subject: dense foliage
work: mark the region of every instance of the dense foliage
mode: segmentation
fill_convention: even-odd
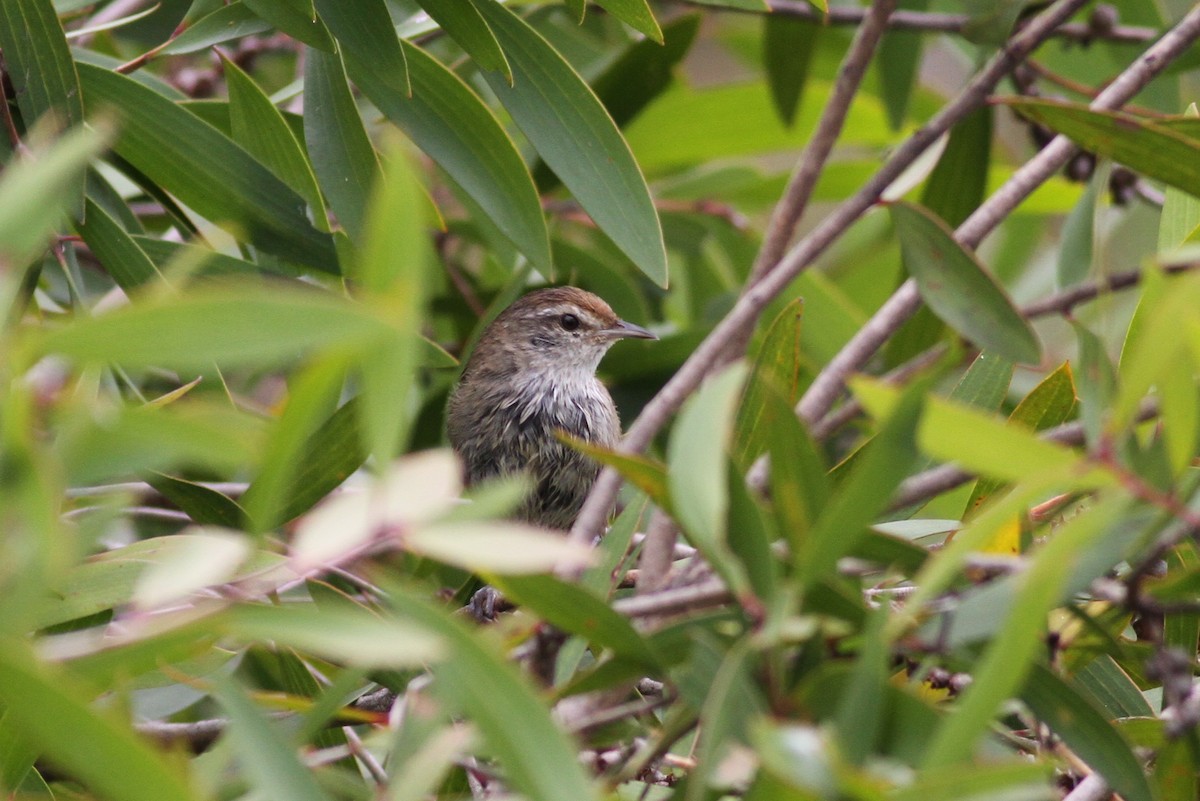
[[[580,1],[549,5],[462,0],[0,0],[0,311],[0,791],[19,798],[222,799],[756,799],[1196,799],[1200,756],[1197,646],[1200,633],[1200,402],[1200,248],[1199,10],[1187,0],[997,2],[812,0]],[[609,467],[569,536],[506,521],[525,488],[515,479],[463,490],[443,433],[443,407],[459,361],[488,319],[529,288],[551,282],[590,288],[661,341],[618,343],[601,367],[631,432],[619,451],[592,453]],[[483,625],[462,609],[482,579],[505,596],[497,620]]]

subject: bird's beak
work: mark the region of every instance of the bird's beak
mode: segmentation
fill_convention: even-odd
[[[620,319],[616,325],[603,331],[607,336],[613,339],[634,338],[654,340],[659,339],[656,335],[644,328],[634,324],[621,320]]]

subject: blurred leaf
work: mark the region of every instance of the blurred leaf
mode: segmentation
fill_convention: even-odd
[[[662,669],[659,659],[626,618],[617,613],[605,602],[586,590],[548,575],[505,576],[496,580],[496,585],[506,596],[565,632],[578,635],[594,644],[611,650],[618,656],[639,663],[649,670],[656,671]]]
[[[384,322],[366,309],[324,291],[288,286],[232,282],[195,288],[183,299],[161,297],[95,317],[78,319],[68,326],[46,332],[40,343],[42,351],[62,354],[84,362],[115,362],[128,367],[154,366],[203,371],[215,362],[225,366],[261,366],[289,361],[312,347],[364,347],[389,332]]]
[[[847,554],[863,536],[868,526],[885,507],[893,491],[907,474],[917,457],[915,440],[919,424],[924,416],[922,395],[926,387],[919,381],[896,401],[881,418],[886,418],[878,432],[864,448],[847,478],[837,487],[814,524],[802,549],[793,554],[794,568],[806,586],[811,586],[819,579],[835,572],[838,559]]]
[[[1008,37],[1026,4],[1023,0],[965,0],[968,19],[962,30],[968,40],[978,44],[1001,45]]]
[[[384,0],[315,0],[315,6],[321,17],[340,44],[339,51],[350,73],[356,75],[370,73],[373,80],[381,80],[388,90],[407,97],[413,94],[405,52],[397,35]]]
[[[812,61],[822,30],[821,26],[808,20],[777,14],[768,14],[763,17],[763,40],[762,49],[765,72],[776,112],[785,125],[790,126],[794,124]]]
[[[656,284],[667,286],[667,265],[661,225],[642,174],[622,136],[595,95],[570,66],[535,30],[499,3],[482,2],[477,5],[505,50],[513,71],[513,86],[494,73],[484,73],[490,86],[542,158],[559,177],[603,232]]]
[[[921,197],[921,204],[943,220],[949,227],[956,228],[981,204],[987,192],[988,172],[990,164],[993,110],[986,105],[970,113],[952,127],[945,147],[926,184]],[[884,39],[884,47],[893,37],[903,35],[903,32],[889,32]],[[913,5],[927,6],[927,0],[917,0]]]
[[[1196,797],[1198,778],[1195,768],[1193,745],[1183,738],[1165,743],[1163,747],[1156,751],[1153,772],[1155,788],[1161,801],[1190,801]]]
[[[93,711],[83,690],[67,677],[33,660],[27,643],[9,640],[0,649],[0,700],[5,708],[5,719],[19,726],[24,739],[35,743],[42,754],[98,795],[135,801],[188,801],[202,797],[193,793],[175,765],[169,763],[152,747],[126,725],[119,723],[106,711]]]
[[[266,797],[288,798],[292,801],[330,801],[331,797],[322,788],[284,736],[267,719],[264,714],[230,678],[222,677],[218,682],[214,693],[228,718],[227,736],[232,742],[238,763],[249,784]]]
[[[631,45],[591,83],[593,90],[620,129],[632,120],[672,83],[674,69],[686,56],[697,37],[701,20],[699,14],[684,14],[671,20],[662,31],[661,43],[643,39]]]
[[[1033,331],[1015,308],[1005,292],[987,273],[975,257],[956,242],[949,228],[920,207],[900,202],[889,206],[900,240],[906,268],[916,281],[924,300],[936,314],[966,338],[1014,362],[1036,364],[1041,359],[1041,348]]]
[[[887,110],[889,123],[892,130],[897,131],[903,126],[914,87],[922,54],[922,39],[920,31],[891,30],[885,32],[879,43],[876,58],[876,69],[880,83],[880,94]],[[922,12],[928,8],[929,0],[903,0],[896,5],[897,9]],[[952,226],[959,224],[936,208],[925,203]],[[986,151],[983,159],[971,167],[982,167],[986,173]],[[968,172],[964,177],[964,187],[969,187],[971,183]],[[971,120],[970,116],[956,126],[954,130]]]
[[[1039,719],[1058,735],[1075,754],[1103,777],[1112,790],[1128,801],[1152,801],[1155,797],[1148,783],[1140,761],[1133,753],[1130,747],[1110,725],[1108,720],[1069,685],[1040,663],[1034,663],[1021,694],[1022,699]]]
[[[553,723],[547,710],[515,666],[472,628],[404,592],[392,592],[390,601],[404,616],[444,638],[449,649],[447,657],[434,667],[437,692],[452,708],[468,716],[480,729],[492,754],[498,757],[508,785],[535,801],[560,801],[567,798],[580,801],[599,798],[577,760],[575,748]]]
[[[773,320],[767,330],[755,359],[750,378],[747,382],[740,401],[734,437],[735,461],[746,470],[754,459],[767,451],[774,432],[766,415],[764,393],[773,388],[788,405],[794,405],[799,399],[799,376],[802,364],[800,334],[803,310],[803,299],[796,299],[787,305]]]
[[[518,575],[584,567],[591,561],[591,548],[567,541],[558,533],[517,523],[500,522],[446,521],[406,533],[403,538],[403,546],[412,552],[475,572]]]
[[[493,113],[460,78],[422,50],[402,41],[412,85],[411,98],[392,90],[386,76],[379,75],[373,65],[363,64],[350,72],[351,78],[384,115],[403,130],[422,151],[435,161],[484,211],[495,224],[542,273],[552,273],[548,236],[539,198],[523,159]]]
[[[794,404],[787,401],[776,391],[769,389],[763,396],[765,428],[772,433],[769,439],[770,473],[770,497],[779,530],[784,534],[793,553],[799,553],[804,547],[804,542],[813,523],[822,514],[831,495],[831,484],[823,455],[794,411]]]
[[[1027,569],[1015,577],[1017,592],[1006,612],[1004,623],[974,667],[972,684],[961,696],[955,712],[944,720],[922,762],[924,768],[945,766],[972,758],[981,735],[986,731],[1000,704],[1024,685],[1044,644],[1046,614],[1059,603],[1072,567],[1081,557],[1082,553],[1113,519],[1118,518],[1128,501],[1118,496],[1101,501],[1086,513],[1078,515],[1061,526],[1034,555]]]
[[[756,656],[747,637],[716,654],[722,660],[706,691],[701,717],[705,724],[696,752],[696,766],[689,774],[684,798],[688,801],[699,801],[708,797],[708,781],[733,745],[747,742],[749,723],[762,709],[763,703],[756,690],[751,677]],[[716,644],[706,644],[712,649]]]
[[[10,99],[15,99],[27,131],[46,115],[51,115],[56,129],[65,130],[80,125],[84,118],[79,80],[65,35],[51,0],[6,0],[0,6],[0,49],[4,54],[5,77],[12,83]],[[83,175],[77,173],[58,190],[62,193],[61,207],[76,215],[81,212],[83,199]]]
[[[296,136],[280,112],[257,84],[233,62],[223,56],[222,66],[229,95],[229,107],[233,139],[269,169],[308,203],[315,226],[322,231],[328,230],[326,209],[313,171]]]
[[[108,137],[101,131],[79,127],[68,133],[44,151],[34,153],[33,158],[23,158],[7,165],[0,180],[0,265],[9,269],[22,268],[44,248],[53,230],[59,225],[74,202],[73,187],[83,180],[88,163],[101,153]]]
[[[1117,374],[1103,342],[1081,322],[1071,321],[1079,344],[1078,389],[1080,416],[1084,426],[1088,442],[1093,444],[1098,441],[1109,414],[1112,398],[1116,394]]]
[[[447,35],[454,40],[467,53],[478,68],[500,73],[511,83],[513,79],[511,68],[495,36],[471,0],[429,0],[421,6],[438,24]]]
[[[1045,100],[1007,101],[1017,112],[1066,136],[1086,149],[1124,164],[1134,170],[1195,196],[1200,196],[1200,139],[1190,137],[1172,128],[1126,112],[1095,111],[1082,104]]]
[[[1102,166],[1094,174],[1085,191],[1068,216],[1063,226],[1061,247],[1058,254],[1057,273],[1058,285],[1062,287],[1073,285],[1086,279],[1093,270],[1096,217],[1101,208],[1103,194],[1107,191],[1111,170]]]
[[[317,17],[311,0],[241,0],[257,15],[284,33],[314,48],[332,53],[336,47],[325,27]]]
[[[1081,471],[1083,457],[1068,447],[1040,439],[1024,428],[1011,425],[994,417],[936,397],[930,398],[922,418],[919,439],[922,449],[938,459],[958,462],[966,469],[1009,481],[1017,481],[1038,474],[1061,473],[1062,481],[1078,481],[1080,486],[1104,486],[1110,481],[1095,470]],[[866,377],[851,381],[852,389],[873,416],[886,416],[899,401],[898,390]]]
[[[869,755],[876,751],[885,713],[884,696],[889,658],[881,632],[887,617],[887,606],[881,606],[871,616],[867,628],[863,631],[862,645],[853,666],[849,685],[842,691],[835,719],[838,740],[845,758],[853,764],[863,764]]]
[[[362,607],[288,603],[281,606],[241,605],[228,617],[227,630],[235,636],[247,641],[273,641],[279,646],[287,646],[318,654],[325,658],[366,668],[418,667],[441,658],[447,653],[442,639],[425,628],[403,620],[381,616]]]
[[[306,217],[304,200],[239,145],[182,108],[131,79],[91,65],[81,64],[79,70],[91,117],[108,110],[117,112],[120,130],[114,148],[119,155],[200,214],[218,224],[229,225],[235,234],[243,230],[251,243],[284,258],[335,274],[339,271],[330,236],[315,229]]]
[[[995,764],[972,764],[956,765],[942,769],[922,770],[912,784],[888,795],[889,801],[963,801],[1007,798],[1028,801],[1053,801],[1060,796],[1052,785],[1049,766],[1038,762],[1006,761]]]
[[[315,173],[341,225],[357,244],[363,235],[369,193],[379,173],[379,163],[374,149],[365,131],[338,55],[311,50],[305,57],[305,80],[304,131],[307,148]]]
[[[219,6],[213,11],[190,25],[164,48],[162,52],[166,55],[180,55],[205,50],[214,45],[244,37],[259,34],[270,30],[271,26],[251,10],[240,0],[234,0],[226,5]]]
[[[186,529],[180,535],[179,546],[160,560],[148,565],[137,577],[132,602],[145,611],[182,601],[197,592],[213,585],[226,583],[234,577],[251,552],[249,540],[234,531],[212,527],[201,529]]]
[[[745,379],[745,369],[735,365],[710,380],[686,402],[673,430],[668,449],[668,467],[667,480],[678,521],[693,543],[703,550],[720,549],[724,543],[728,505],[726,481],[727,450],[731,444],[734,422],[735,405]]]

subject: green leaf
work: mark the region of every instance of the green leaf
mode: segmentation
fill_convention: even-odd
[[[850,474],[837,489],[814,524],[802,549],[793,554],[794,568],[806,586],[834,573],[839,559],[850,551],[864,535],[868,526],[885,506],[895,488],[906,475],[917,457],[915,437],[924,415],[922,397],[925,387],[918,381],[885,413],[886,420],[858,458]]]
[[[1173,128],[1126,112],[1095,111],[1082,104],[1045,100],[1008,101],[1019,113],[1064,135],[1084,148],[1115,160],[1135,170],[1200,198],[1200,140],[1187,136]]]
[[[993,110],[989,106],[983,106],[968,114],[951,129],[946,145],[926,184],[921,197],[922,204],[952,227],[958,227],[982,202],[987,190],[991,148]],[[893,32],[885,36],[885,42],[900,32]]]
[[[157,366],[199,371],[207,370],[214,362],[230,366],[260,366],[294,360],[300,354],[315,347],[364,347],[388,333],[385,323],[365,308],[323,291],[293,287],[259,285],[242,281],[195,288],[183,299],[159,297],[100,316],[80,319],[65,327],[45,332],[40,344],[45,352],[56,352],[86,362],[116,362],[130,367]]]
[[[1095,227],[1101,208],[1103,194],[1107,192],[1111,170],[1105,166],[1098,169],[1080,199],[1072,209],[1063,226],[1062,241],[1058,256],[1057,277],[1059,286],[1069,286],[1085,280],[1092,271],[1094,262]]]
[[[1100,654],[1074,673],[1073,682],[1079,690],[1088,694],[1104,711],[1110,720],[1129,717],[1150,717],[1154,715],[1154,711],[1139,688],[1129,675],[1107,654]]]
[[[0,649],[0,700],[5,708],[5,719],[20,727],[22,739],[34,743],[45,756],[97,795],[134,801],[191,801],[201,796],[193,793],[175,765],[168,763],[160,753],[107,710],[94,710],[83,689],[68,677],[49,666],[35,662],[27,642],[8,641]]]
[[[1065,363],[1040,382],[1018,405],[1009,418],[1009,422],[1024,426],[1034,431],[1043,431],[1066,421],[1075,408],[1076,398],[1074,382],[1069,362]],[[968,517],[1003,484],[995,480],[982,479],[977,482],[966,507],[965,516]]]
[[[507,60],[495,36],[471,0],[428,0],[421,5],[426,12],[471,58],[475,65],[481,69],[501,73],[511,84],[513,75]]]
[[[235,235],[243,231],[251,243],[278,256],[336,274],[338,269],[331,236],[315,229],[307,219],[304,200],[231,139],[171,101],[131,79],[91,65],[78,66],[90,114],[94,116],[106,109],[119,112],[119,133],[114,148],[117,153],[196,212],[218,224],[229,226]]]
[[[329,33],[318,18],[311,0],[243,0],[244,4],[256,14],[284,33],[314,48],[333,53],[335,46]]]
[[[962,695],[955,711],[944,720],[925,755],[922,765],[926,768],[945,766],[971,758],[980,737],[987,729],[999,705],[1023,686],[1044,646],[1046,615],[1059,603],[1072,569],[1086,549],[1127,506],[1127,500],[1118,496],[1100,502],[1086,513],[1077,516],[1061,526],[1034,555],[1028,568],[1014,579],[1018,588],[1014,599],[1007,609],[1005,622],[973,669],[973,682]]]
[[[220,677],[214,693],[228,717],[227,736],[231,741],[239,764],[246,778],[255,791],[267,797],[287,798],[293,801],[331,801],[331,797],[324,790],[282,733],[266,719],[263,713],[229,677]]]
[[[703,549],[719,549],[724,541],[728,503],[726,480],[727,450],[731,445],[734,422],[735,405],[745,379],[745,370],[734,366],[708,381],[684,406],[672,433],[668,449],[668,484],[677,520],[696,546]]]
[[[624,454],[568,435],[562,432],[555,432],[558,439],[594,459],[601,464],[614,468],[627,480],[651,497],[656,503],[669,505],[667,486],[667,467],[662,463],[641,454]]]
[[[1041,358],[1041,347],[1034,332],[1013,305],[1005,292],[988,274],[974,256],[954,240],[952,231],[928,212],[915,205],[899,202],[891,205],[890,209],[900,240],[905,267],[916,282],[923,299],[940,318],[969,340],[1014,362],[1037,364]]]
[[[407,621],[379,615],[365,608],[352,605],[320,605],[291,603],[280,606],[246,605],[236,608],[227,619],[227,631],[245,641],[271,641],[342,662],[371,669],[417,667],[445,656],[446,650],[441,638],[424,628]]]
[[[1128,801],[1152,801],[1155,797],[1148,783],[1140,761],[1133,753],[1129,745],[1109,723],[1107,719],[1069,685],[1042,664],[1034,663],[1020,697],[1040,719],[1081,759],[1103,777],[1112,790]]]
[[[65,35],[51,0],[6,0],[0,7],[0,49],[4,54],[5,77],[11,81],[13,96],[20,110],[26,130],[31,129],[37,120],[52,114],[56,128],[63,130],[80,125],[84,118],[79,80]],[[77,215],[83,207],[83,175],[76,175],[71,182],[60,190],[67,195],[63,200],[63,206]]]
[[[672,83],[674,69],[686,56],[695,40],[700,26],[701,18],[699,14],[685,14],[671,21],[663,30],[662,44],[647,40],[638,41],[627,49],[590,84],[618,127],[623,127],[643,110]]]
[[[903,126],[915,84],[922,53],[922,37],[920,31],[891,30],[884,33],[879,43],[876,58],[881,95],[886,108],[891,129],[896,132]],[[906,11],[926,11],[930,0],[902,0],[895,8]],[[986,152],[981,164],[971,166],[986,170]],[[948,217],[941,215],[951,226],[958,225]],[[970,187],[969,179],[965,184]]]
[[[454,709],[470,718],[481,732],[491,753],[498,757],[508,785],[534,801],[586,801],[599,798],[577,758],[577,748],[556,727],[534,690],[513,664],[476,629],[450,617],[444,612],[396,588],[390,595],[393,606],[406,617],[444,638],[448,649],[448,657],[433,667],[438,694]]]
[[[660,45],[664,43],[664,35],[646,0],[596,0],[597,4],[617,18],[635,30],[646,35],[650,40]]]
[[[0,177],[0,267],[22,268],[44,248],[52,231],[60,223],[74,201],[73,187],[84,178],[89,162],[103,150],[106,137],[99,131],[80,127],[70,132],[33,158],[21,159],[7,166]]]
[[[100,207],[88,197],[85,202],[83,222],[76,222],[76,229],[103,267],[118,285],[127,293],[145,283],[162,277],[154,263],[141,249],[136,242],[121,226]]]
[[[968,20],[963,29],[964,36],[970,41],[978,44],[999,45],[1004,43],[1025,6],[1024,0],[966,0]]]
[[[747,470],[753,460],[766,451],[775,432],[765,418],[763,393],[774,390],[789,404],[794,405],[799,399],[799,376],[802,362],[800,336],[804,300],[796,299],[787,305],[770,324],[755,359],[751,375],[744,390],[739,406],[736,434],[733,439],[737,463]]]
[[[763,59],[766,77],[774,106],[779,117],[786,126],[793,126],[807,79],[810,66],[823,30],[821,26],[809,20],[777,14],[770,14],[763,17]]]
[[[1078,321],[1072,323],[1078,340],[1080,368],[1078,374],[1078,393],[1080,400],[1080,415],[1089,443],[1096,443],[1106,422],[1117,385],[1117,373],[1103,343],[1099,337]]]
[[[271,29],[271,25],[260,18],[240,0],[234,0],[227,5],[223,5],[190,25],[178,36],[171,41],[162,51],[164,55],[180,55],[205,50],[215,45],[228,41],[265,32]]]
[[[397,125],[467,193],[540,272],[552,274],[549,239],[537,191],[518,150],[490,110],[458,76],[420,49],[403,42],[412,86],[412,97],[391,90],[386,76],[378,75],[372,64],[360,64],[358,70],[351,69],[351,78],[384,115]]]
[[[877,743],[883,726],[885,711],[884,700],[890,656],[881,632],[887,616],[887,606],[881,606],[871,617],[862,639],[863,644],[853,667],[849,685],[841,692],[835,722],[843,753],[852,764],[862,764],[869,755],[877,752]]]
[[[506,576],[496,580],[496,586],[509,598],[566,632],[578,635],[592,643],[611,650],[615,655],[638,663],[648,670],[661,670],[662,666],[656,654],[626,618],[613,611],[609,605],[595,595],[577,586],[547,575]]]
[[[706,640],[697,643],[697,650],[702,647],[713,652],[711,656],[722,659],[706,690],[701,717],[705,724],[704,736],[700,738],[696,753],[696,768],[690,772],[684,797],[685,801],[700,801],[707,797],[709,779],[715,772],[720,763],[734,745],[747,742],[749,722],[760,713],[764,705],[757,692],[752,678],[756,660],[756,654],[747,635],[727,649],[718,649],[717,643]]]
[[[308,202],[318,229],[327,230],[326,211],[316,179],[298,140],[281,113],[256,83],[232,61],[222,57],[222,64],[229,96],[229,109],[233,139]]]
[[[304,132],[308,152],[316,175],[341,225],[355,242],[360,242],[363,235],[369,194],[380,170],[377,156],[364,128],[338,55],[314,51],[306,54],[305,73]]]
[[[161,473],[152,473],[145,477],[148,484],[187,514],[196,523],[208,525],[222,526],[235,529],[241,526],[243,518],[243,510],[235,501],[220,492],[197,483]]]
[[[667,286],[667,261],[660,222],[643,176],[621,134],[597,98],[572,68],[535,30],[501,4],[488,1],[477,4],[507,54],[513,73],[513,86],[494,73],[484,73],[491,87],[528,139],[605,234],[656,284]]]
[[[352,76],[368,71],[374,80],[382,81],[388,91],[408,97],[413,91],[409,76],[407,60],[384,0],[315,0],[315,5],[323,20],[340,44],[340,52]]]

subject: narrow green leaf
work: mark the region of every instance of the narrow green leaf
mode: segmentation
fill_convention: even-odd
[[[780,394],[786,402],[794,405],[799,399],[799,376],[802,363],[800,333],[803,309],[803,299],[796,299],[787,305],[771,323],[764,336],[740,402],[735,435],[733,439],[737,462],[747,470],[751,462],[767,450],[774,432],[764,419],[765,412],[762,394],[770,389]]]
[[[804,19],[776,14],[771,14],[763,16],[763,62],[772,100],[777,113],[784,124],[790,127],[794,124],[813,57],[823,29],[819,24]]]
[[[569,436],[562,432],[556,432],[556,436],[563,442],[588,455],[605,466],[613,467],[627,480],[651,497],[656,503],[670,505],[667,490],[667,467],[663,463],[639,454],[626,454]]]
[[[990,164],[993,110],[986,105],[968,114],[951,129],[946,146],[927,182],[921,197],[922,204],[952,227],[960,225],[982,202],[987,191],[988,173]],[[885,37],[885,42],[900,32],[890,32]]]
[[[477,5],[505,50],[513,71],[513,86],[494,73],[484,73],[491,87],[533,146],[601,229],[656,284],[667,286],[667,264],[662,232],[655,207],[640,170],[622,136],[596,96],[572,68],[534,29],[500,3],[480,1]]]
[[[215,363],[232,366],[288,362],[312,347],[363,346],[387,333],[386,324],[370,311],[329,293],[308,289],[240,283],[194,289],[185,299],[165,298],[123,308],[109,314],[75,320],[71,325],[46,332],[40,343],[43,351],[56,352],[87,362],[115,362],[129,366],[160,366],[201,372]]]
[[[511,68],[495,36],[471,0],[426,0],[421,6],[438,24],[447,35],[451,38],[468,54],[478,68],[500,73],[511,83],[513,79]]]
[[[315,5],[323,20],[340,44],[340,53],[352,75],[368,72],[377,80],[381,80],[389,91],[410,97],[413,90],[409,75],[407,60],[384,0],[315,0]]]
[[[920,31],[891,30],[884,33],[879,43],[876,58],[881,97],[886,108],[891,129],[896,132],[903,126],[915,84],[922,53],[922,37]],[[927,9],[930,0],[901,0],[895,7],[900,10],[921,12]],[[952,227],[958,223],[942,215]],[[986,174],[986,156],[980,165]]]
[[[1007,762],[957,765],[943,769],[922,770],[913,783],[889,794],[889,801],[986,801],[999,798],[1020,799],[1027,801],[1054,801],[1061,795],[1052,787],[1050,766],[1039,762]]]
[[[214,694],[228,716],[227,736],[232,741],[239,765],[251,786],[265,797],[287,798],[293,801],[330,801],[331,797],[324,790],[282,733],[266,719],[263,713],[229,677],[219,677]]]
[[[648,40],[637,41],[627,49],[590,84],[618,127],[623,127],[665,90],[673,82],[673,70],[685,57],[695,40],[700,26],[701,17],[697,14],[685,14],[671,21],[663,30],[663,40],[661,44]]]
[[[1107,419],[1117,384],[1117,372],[1103,342],[1099,337],[1078,321],[1072,321],[1079,347],[1078,395],[1080,399],[1080,415],[1089,443],[1097,443]]]
[[[1165,125],[1125,112],[1095,111],[1082,104],[1045,100],[1008,101],[1019,113],[1064,135],[1086,149],[1115,160],[1135,170],[1200,198],[1200,141]]]
[[[708,638],[697,643],[697,651],[702,647],[710,652],[709,657],[721,660],[711,680],[704,688],[704,699],[700,715],[705,722],[705,728],[696,751],[697,762],[695,769],[690,772],[684,797],[685,801],[700,801],[708,797],[709,779],[732,746],[747,743],[749,723],[764,707],[752,679],[756,656],[748,637],[744,637],[726,649]]]
[[[0,50],[4,52],[5,74],[12,84],[13,94],[27,130],[46,114],[53,114],[56,127],[62,130],[82,124],[84,117],[79,80],[65,35],[51,0],[6,0],[0,7]],[[83,184],[81,179],[71,186],[71,196],[66,202],[67,207],[78,213],[82,203]]]
[[[1111,725],[1107,719],[1068,684],[1039,662],[1030,666],[1029,676],[1020,697],[1039,718],[1081,759],[1104,778],[1112,790],[1128,801],[1153,801],[1154,797],[1139,759],[1135,757],[1129,745]]]
[[[280,112],[256,83],[232,61],[222,57],[222,64],[229,96],[229,108],[233,139],[307,201],[312,210],[311,215],[319,229],[327,231],[326,210],[315,177],[298,139]]]
[[[1063,226],[1061,246],[1059,250],[1057,266],[1057,278],[1059,286],[1070,286],[1085,280],[1092,272],[1094,261],[1095,226],[1103,195],[1107,190],[1111,170],[1101,167],[1088,183],[1086,190],[1072,209]]]
[[[83,221],[76,223],[76,229],[103,267],[126,294],[147,282],[162,277],[152,260],[141,250],[136,241],[121,227],[122,226],[89,198],[85,202]]]
[[[0,649],[0,700],[5,708],[5,719],[19,726],[25,740],[35,743],[42,753],[97,795],[134,801],[190,801],[201,796],[194,794],[183,776],[128,725],[115,719],[110,712],[93,710],[84,692],[73,680],[48,666],[34,661],[27,642],[8,641]]]
[[[654,16],[649,4],[644,0],[596,0],[597,4],[617,18],[635,30],[646,35],[650,40],[660,45],[664,42],[663,32]]]
[[[447,658],[433,667],[438,694],[454,709],[465,715],[478,726],[491,753],[498,757],[508,785],[535,801],[586,801],[600,797],[588,780],[577,757],[577,747],[560,732],[534,690],[511,662],[474,629],[396,587],[390,594],[391,604],[406,617],[444,638],[449,650]]]
[[[881,632],[887,616],[887,606],[881,606],[871,617],[867,628],[863,631],[862,646],[853,667],[849,684],[842,693],[835,720],[842,752],[852,764],[862,764],[869,755],[876,752],[885,712],[884,700],[890,656]]]
[[[1073,682],[1081,692],[1087,693],[1105,712],[1109,720],[1130,717],[1149,717],[1154,715],[1154,711],[1139,687],[1109,654],[1100,654],[1074,673]]]
[[[626,618],[614,612],[610,606],[592,593],[548,575],[505,576],[496,580],[496,585],[505,595],[565,632],[578,635],[594,644],[611,650],[615,655],[639,663],[649,670],[661,670],[662,666],[657,656]]]
[[[918,381],[887,411],[885,421],[876,435],[864,448],[851,473],[837,489],[814,524],[803,549],[793,554],[794,568],[806,586],[834,573],[838,559],[850,551],[864,535],[868,526],[885,506],[894,489],[907,474],[917,456],[915,441],[919,423],[925,414],[922,409],[924,385]]]
[[[975,257],[954,240],[952,231],[942,222],[920,207],[901,202],[890,205],[890,209],[900,240],[905,267],[915,280],[924,300],[941,319],[969,340],[1014,362],[1036,364],[1041,359],[1041,347],[1033,330],[1016,309],[1005,292],[988,274]]]
[[[62,222],[74,200],[73,187],[84,179],[89,162],[103,151],[106,136],[98,131],[80,127],[65,135],[32,159],[21,159],[7,166],[0,178],[0,267],[15,269],[22,268],[43,248],[55,227]]]
[[[215,45],[228,41],[269,31],[272,26],[260,18],[240,0],[234,0],[228,4],[220,6],[210,13],[189,25],[183,32],[169,43],[162,51],[164,55],[180,55],[205,50]]]
[[[1101,501],[1086,513],[1076,516],[1059,528],[1033,556],[1030,566],[1015,578],[1017,593],[1006,613],[1006,620],[973,670],[973,682],[961,697],[956,709],[941,725],[923,760],[923,768],[939,767],[970,759],[981,735],[987,730],[998,707],[1024,685],[1044,645],[1046,616],[1061,600],[1067,581],[1085,549],[1128,505],[1120,496]]]
[[[539,197],[519,151],[490,110],[458,76],[420,49],[403,41],[412,87],[411,98],[390,89],[386,76],[378,75],[372,64],[361,64],[350,72],[351,78],[384,115],[403,130],[423,152],[436,162],[484,211],[504,235],[544,274],[552,274],[549,239]]]
[[[668,484],[679,523],[698,548],[715,549],[720,547],[725,537],[728,497],[726,483],[726,467],[733,429],[735,405],[745,379],[745,370],[733,366],[708,382],[686,403],[673,430],[668,449]]]
[[[197,483],[161,473],[153,473],[146,476],[147,483],[188,515],[195,522],[199,524],[221,526],[237,530],[243,523],[243,512],[237,503],[226,495]]]
[[[968,20],[962,31],[968,40],[978,44],[1001,45],[1006,40],[1025,5],[1024,0],[967,0],[966,4]]]
[[[251,243],[284,258],[333,273],[339,271],[331,237],[315,229],[307,219],[304,200],[241,147],[217,130],[171,101],[131,79],[91,65],[81,64],[79,68],[90,115],[113,109],[119,113],[119,134],[113,149],[136,168],[204,217],[230,227],[235,235],[243,231]]]
[[[243,0],[244,4],[257,15],[284,33],[314,48],[329,52],[334,52],[335,46],[329,32],[318,18],[311,0]]]

